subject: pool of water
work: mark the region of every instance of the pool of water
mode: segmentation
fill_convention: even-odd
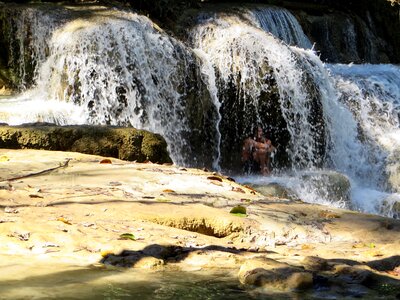
[[[9,265],[2,268],[3,273],[0,280],[0,299],[245,299],[252,296],[240,284],[235,276],[226,272],[211,272],[198,271],[189,273],[172,271],[164,272],[152,272],[137,270],[131,270],[102,266],[82,267],[52,266],[36,267],[32,266],[28,267],[13,265]]]
[[[172,271],[155,271],[119,268],[97,264],[86,267],[80,266],[73,266],[67,263],[50,263],[44,256],[40,262],[34,258],[31,262],[26,256],[20,263],[12,258],[7,261],[7,257],[2,256],[0,263],[0,299],[107,299],[111,300],[124,299],[138,299],[142,300],[153,299],[173,300],[178,299],[208,300],[267,299],[351,299],[363,297],[374,299],[389,299],[386,294],[380,295],[376,292],[359,285],[337,286],[330,286],[323,282],[314,282],[314,288],[304,293],[299,291],[283,292],[275,290],[242,286],[238,280],[237,271],[218,269],[220,270]]]

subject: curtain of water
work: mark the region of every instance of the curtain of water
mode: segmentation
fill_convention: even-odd
[[[7,8],[2,11],[2,28],[4,28],[4,34],[9,43],[7,51],[9,59],[8,63],[15,72],[15,76],[18,80],[18,88],[23,91],[36,80],[38,68],[43,62],[49,53],[48,41],[56,27],[60,25],[63,21],[64,17],[61,9],[56,9],[50,14],[34,8]]]
[[[329,65],[330,70],[334,75],[336,79],[336,87],[341,95],[340,100],[351,110],[358,125],[358,129],[359,139],[363,141],[363,147],[367,150],[369,155],[367,160],[361,163],[370,166],[374,166],[374,168],[365,173],[363,176],[372,179],[375,184],[384,188],[385,183],[388,160],[394,157],[400,145],[400,123],[399,119],[400,113],[400,67],[392,65]]]
[[[267,92],[274,88],[278,88],[280,97],[280,105],[291,136],[291,146],[288,150],[295,166],[312,168],[318,161],[314,128],[310,122],[312,118],[312,91],[307,88],[311,84],[307,82],[310,78],[305,75],[306,70],[302,69],[298,54],[266,32],[249,25],[234,16],[216,16],[202,21],[191,33],[191,39],[195,48],[200,49],[207,54],[227,90],[232,84],[236,85],[238,95],[243,95],[245,100],[244,113],[248,110],[256,112],[256,121],[261,123],[262,117],[260,109],[260,96],[262,92]],[[277,86],[271,86],[269,79],[273,76]],[[244,135],[240,131],[237,135]]]
[[[259,7],[250,11],[250,13],[253,17],[255,19],[255,23],[260,26],[264,30],[269,32],[279,39],[285,42],[286,44],[296,46],[307,49],[311,49],[312,45],[309,39],[304,33],[302,28],[295,17],[287,10],[283,8],[273,7]]]
[[[192,163],[197,159],[190,154],[188,141],[192,134],[193,129],[188,126],[188,114],[203,114],[201,105],[207,106],[207,95],[200,96],[202,82],[196,76],[197,63],[194,54],[182,44],[155,28],[148,18],[136,14],[117,11],[108,11],[89,18],[72,20],[53,32],[52,37],[44,49],[49,49],[48,57],[44,61],[42,53],[36,54],[43,62],[37,70],[36,87],[18,99],[9,101],[2,108],[2,115],[14,115],[3,121],[13,124],[32,121],[47,121],[63,124],[87,123],[94,124],[128,125],[162,134],[168,143],[171,155],[175,163],[185,165]],[[44,40],[49,34],[37,29],[34,35],[39,36]],[[34,108],[24,113],[18,111],[22,106]],[[218,136],[211,136],[210,139],[218,139]],[[195,83],[188,85],[189,80]],[[188,107],[190,101],[193,107]],[[57,25],[53,24],[48,30]],[[195,128],[200,131],[204,128]]]

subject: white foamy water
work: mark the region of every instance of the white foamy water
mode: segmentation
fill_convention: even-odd
[[[188,138],[191,134],[187,118],[187,104],[188,90],[192,95],[192,100],[197,89],[187,84],[188,74],[194,74],[196,66],[195,55],[182,44],[156,28],[148,18],[132,13],[112,10],[95,13],[93,17],[82,19],[76,18],[61,25],[51,33],[51,38],[43,48],[49,49],[45,60],[39,52],[40,64],[35,72],[35,87],[21,97],[8,101],[0,110],[1,121],[13,124],[37,121],[49,121],[59,124],[74,124],[78,123],[120,125],[149,130],[161,134],[167,141],[172,158],[176,164],[189,164],[182,149],[189,149]],[[49,34],[38,29],[34,35],[43,35],[42,40],[46,40]],[[27,107],[26,114],[19,111],[22,106]],[[57,23],[52,24],[49,30],[57,27]],[[189,155],[191,160],[197,159]],[[214,162],[218,165],[218,157]]]
[[[400,113],[400,67],[393,65],[367,65],[329,65],[328,67],[335,76],[337,81],[336,85],[342,96],[341,101],[349,106],[359,123],[366,138],[371,139],[383,148],[390,152],[400,146],[400,123],[399,119]]]
[[[304,75],[304,71],[299,65],[299,59],[295,52],[268,33],[245,23],[239,17],[223,15],[202,20],[200,24],[191,32],[191,39],[195,47],[205,52],[219,75],[219,79],[223,81],[224,86],[227,90],[231,84],[235,84],[239,95],[243,95],[244,111],[254,109],[257,121],[261,124],[260,97],[262,91],[266,92],[273,88],[270,84],[271,75],[276,81],[280,96],[280,105],[283,112],[283,116],[288,125],[287,129],[291,133],[291,146],[289,150],[292,161],[302,167],[306,166],[311,167],[317,162],[316,152],[315,135],[310,121],[312,113],[310,92],[307,88],[307,79]]]

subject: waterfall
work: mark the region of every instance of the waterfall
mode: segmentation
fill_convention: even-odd
[[[0,100],[0,121],[12,124],[41,121],[63,124],[96,124],[130,126],[159,133],[166,139],[172,158],[176,164],[190,166],[205,166],[226,172],[238,172],[241,166],[240,151],[243,139],[251,135],[256,124],[261,124],[274,144],[278,147],[276,168],[273,177],[251,177],[252,182],[278,182],[292,188],[306,201],[350,208],[397,217],[394,207],[400,203],[400,178],[397,171],[400,167],[400,106],[400,67],[391,65],[325,65],[311,48],[311,44],[296,19],[287,10],[274,7],[247,7],[237,11],[200,13],[196,23],[188,31],[188,40],[182,42],[170,36],[146,17],[132,12],[98,7],[84,10],[58,7],[54,10],[29,6],[18,10],[12,18],[12,9],[2,9],[1,27],[6,31],[8,62],[23,93],[15,97]],[[351,183],[351,199],[332,199],[332,185],[328,187],[327,180],[334,177]],[[357,57],[356,28],[350,22],[344,39],[351,55]]]
[[[196,164],[196,156],[191,151],[190,139],[194,130],[206,131],[205,128],[192,128],[189,122],[190,114],[199,120],[190,120],[191,123],[197,122],[204,126],[203,114],[213,114],[214,107],[209,108],[209,112],[205,111],[208,91],[202,85],[201,77],[194,54],[182,44],[156,28],[148,18],[132,13],[115,10],[98,13],[91,17],[83,19],[74,18],[53,32],[48,47],[49,53],[36,72],[36,88],[21,99],[8,101],[14,112],[18,110],[16,105],[12,106],[12,102],[22,103],[36,107],[40,106],[43,117],[39,121],[54,121],[58,124],[68,124],[81,123],[131,126],[152,131],[163,135],[169,146],[169,150],[175,163],[183,165]],[[65,103],[57,109],[74,107],[67,111],[54,113],[51,109],[55,103]],[[80,113],[77,118],[63,118],[72,110]],[[207,133],[211,139],[218,139],[212,129]],[[6,105],[1,114],[11,114]],[[35,114],[29,113],[31,118],[38,116],[39,112]],[[11,118],[4,122],[13,123]],[[38,121],[26,119],[24,114],[25,121]],[[205,137],[202,142],[209,142]],[[36,34],[40,36],[40,29]]]
[[[291,159],[295,166],[311,168],[319,163],[318,150],[318,137],[320,133],[310,120],[313,118],[313,102],[315,90],[312,89],[313,84],[308,81],[312,80],[301,67],[302,62],[297,53],[266,32],[249,25],[234,16],[223,16],[219,17],[213,17],[202,21],[191,33],[191,39],[194,46],[206,53],[217,71],[219,78],[222,82],[222,89],[228,90],[232,85],[236,86],[237,101],[243,101],[243,114],[254,113],[255,117],[247,120],[243,126],[247,132],[231,123],[230,131],[236,131],[235,136],[240,138],[237,142],[244,136],[251,133],[249,129],[257,123],[269,124],[262,112],[262,93],[269,93],[277,88],[279,92],[279,105],[286,123],[290,136],[290,146],[287,150]],[[237,124],[243,121],[240,115],[232,121]],[[222,104],[228,106],[227,101],[235,101],[235,99],[224,99]],[[229,134],[225,132],[221,134]]]
[[[22,9],[17,7],[10,7],[2,10],[2,15],[1,19],[3,24],[0,26],[3,30],[5,38],[8,42],[8,47],[7,51],[9,58],[9,63],[15,74],[15,77],[18,78],[18,86],[20,90],[26,90],[37,77],[38,68],[48,55],[49,50],[49,46],[47,42],[50,38],[52,33],[65,19],[65,10],[56,7],[51,14],[45,12],[31,7]]]
[[[309,39],[304,33],[302,28],[294,16],[287,10],[283,8],[266,6],[268,7],[258,7],[251,10],[250,13],[254,18],[256,24],[266,31],[269,32],[279,39],[285,42],[286,44],[296,46],[307,49],[311,49],[312,45]]]
[[[336,78],[336,86],[341,95],[340,99],[352,112],[359,125],[359,133],[360,137],[363,141],[364,147],[369,151],[369,156],[367,161],[361,163],[376,167],[372,170],[369,170],[364,177],[368,177],[373,180],[376,184],[384,187],[386,180],[387,165],[389,160],[395,155],[400,146],[400,123],[399,119],[400,113],[400,67],[392,65],[342,65],[329,65],[329,68]]]

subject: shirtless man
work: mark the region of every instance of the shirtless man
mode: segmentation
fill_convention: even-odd
[[[262,175],[266,175],[270,174],[270,167],[269,169],[270,161],[270,153],[275,151],[276,149],[272,144],[270,140],[266,138],[263,134],[263,129],[258,125],[254,138],[249,138],[245,139],[242,150],[242,162],[248,165],[245,167],[249,168],[248,164],[253,160],[254,161],[259,164],[261,173]]]

